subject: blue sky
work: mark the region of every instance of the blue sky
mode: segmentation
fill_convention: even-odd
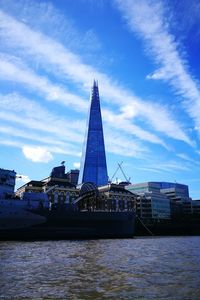
[[[195,199],[200,198],[200,85],[199,81],[200,67],[199,59],[200,45],[200,1],[191,1],[105,0],[28,1],[0,0],[0,157],[0,167],[14,170],[23,176],[17,183],[17,187],[30,179],[41,179],[49,175],[52,168],[65,159],[67,170],[79,167],[92,83],[94,78],[98,80],[104,126],[105,143],[107,154],[108,173],[111,179],[119,162],[123,161],[123,169],[133,183],[149,181],[174,181],[189,185],[191,196]],[[120,172],[116,176],[120,180],[125,180]]]

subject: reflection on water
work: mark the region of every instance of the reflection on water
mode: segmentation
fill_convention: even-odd
[[[158,238],[143,238],[119,240],[62,241],[26,242],[0,242],[0,299],[164,299],[185,300],[200,299],[200,253],[199,249],[200,243],[200,237],[182,237]]]

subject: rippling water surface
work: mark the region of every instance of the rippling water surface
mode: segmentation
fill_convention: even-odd
[[[0,242],[0,299],[166,299],[183,300],[200,299],[200,237],[156,237],[146,238],[107,240],[61,241],[23,242]]]

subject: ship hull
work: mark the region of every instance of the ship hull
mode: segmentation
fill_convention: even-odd
[[[0,240],[29,240],[70,239],[82,239],[105,238],[131,238],[134,236],[135,222],[135,216],[133,212],[107,212],[99,211],[93,212],[84,211],[86,212],[78,211],[59,211],[51,212],[40,212],[39,215],[45,218],[46,221],[39,224],[28,226],[24,228],[9,228],[0,230]]]

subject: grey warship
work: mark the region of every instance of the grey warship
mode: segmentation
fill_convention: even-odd
[[[135,217],[133,203],[131,200],[124,203],[119,200],[114,201],[108,199],[104,199],[93,190],[83,194],[73,203],[69,204],[65,203],[61,205],[52,204],[51,206],[46,194],[28,193],[24,193],[24,199],[11,198],[1,199],[0,202],[0,240],[23,240],[68,239],[110,238],[132,238],[134,234]]]

